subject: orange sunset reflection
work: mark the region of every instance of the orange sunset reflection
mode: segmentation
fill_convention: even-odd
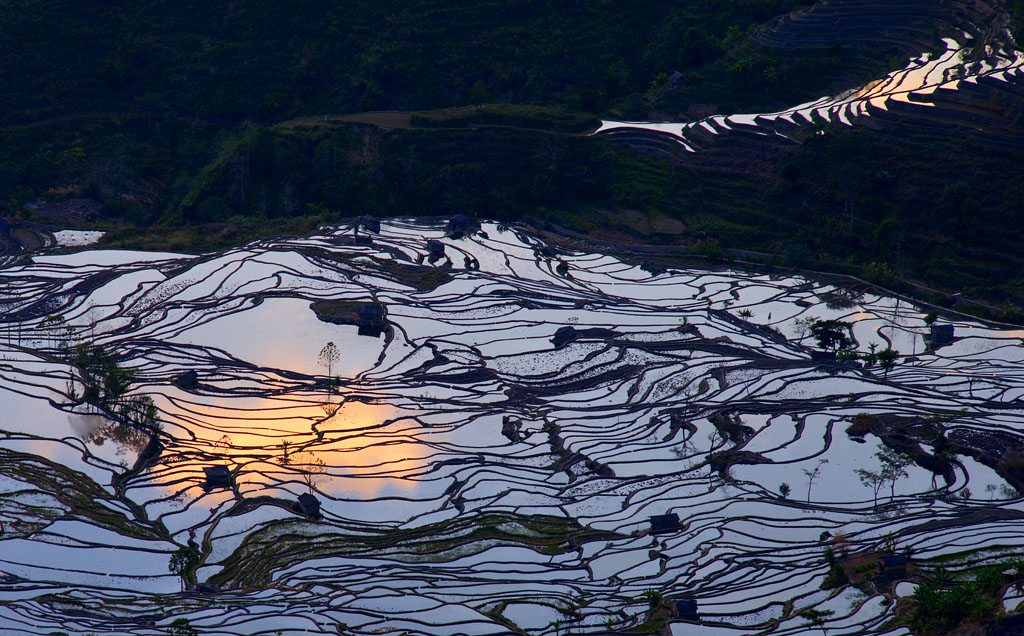
[[[208,404],[187,404],[187,410],[172,409],[168,415],[195,435],[195,439],[182,439],[167,451],[168,470],[158,471],[160,480],[169,484],[180,478],[182,469],[199,474],[204,466],[224,464],[238,470],[235,481],[246,496],[256,496],[268,488],[280,494],[279,485],[286,482],[288,491],[302,492],[312,479],[315,489],[333,496],[371,497],[387,491],[414,489],[418,482],[408,477],[426,465],[428,448],[414,438],[421,426],[414,420],[400,417],[399,411],[392,405],[357,401],[337,395],[307,396],[279,398],[227,398]]]

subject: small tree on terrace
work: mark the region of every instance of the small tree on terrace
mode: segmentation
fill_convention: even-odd
[[[198,632],[191,624],[189,620],[185,618],[177,618],[170,625],[170,636],[197,636]]]
[[[877,507],[878,501],[878,495],[882,487],[887,480],[887,476],[879,472],[875,472],[864,469],[857,469],[855,471],[863,485],[872,489],[874,497],[874,506]]]
[[[885,480],[890,481],[891,499],[895,499],[895,483],[901,477],[907,477],[909,474],[906,469],[913,463],[913,459],[905,453],[886,447],[875,454],[883,466],[881,473]]]
[[[888,348],[877,353],[877,357],[879,364],[883,370],[886,378],[888,373],[894,366],[897,358],[898,359],[899,351]]]
[[[194,550],[189,547],[182,546],[172,553],[169,560],[168,567],[169,571],[181,577],[183,586],[185,577],[199,562],[199,556]]]
[[[811,335],[816,339],[820,348],[825,349],[830,349],[836,352],[850,348],[855,344],[849,334],[849,324],[838,320],[826,320],[824,321],[817,321],[810,326]]]
[[[337,346],[330,340],[321,350],[318,357],[319,363],[323,366],[327,367],[328,371],[329,385],[329,391],[331,390],[333,379],[333,365],[339,360],[340,354]]]
[[[865,367],[870,367],[878,362],[878,354],[877,350],[878,346],[877,343],[869,343],[869,353],[865,354],[861,357]]]
[[[799,616],[807,621],[807,626],[815,626],[822,630],[822,634],[827,634],[827,630],[826,625],[829,619],[834,615],[834,611],[830,610],[824,610],[808,609],[800,612]]]
[[[303,480],[307,486],[311,495],[316,484],[326,472],[325,462],[314,454],[312,451],[304,451],[294,455],[291,464],[301,471],[301,475]]]
[[[808,479],[807,503],[810,503],[812,487],[815,480],[820,472],[822,465],[829,463],[827,459],[820,459],[813,470],[803,470]]]
[[[848,536],[843,531],[837,531],[833,537],[833,544],[840,558],[847,558],[850,551],[851,542]]]

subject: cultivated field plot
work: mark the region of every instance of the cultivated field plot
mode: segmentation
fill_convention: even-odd
[[[936,54],[926,53],[908,60],[905,66],[863,86],[775,112],[710,116],[696,121],[680,123],[657,123],[604,121],[596,133],[650,152],[663,153],[681,149],[688,153],[697,152],[728,137],[747,138],[772,136],[798,143],[806,134],[808,125],[817,134],[829,124],[861,125],[882,129],[898,125],[934,130],[963,131],[1009,144],[1019,143],[1019,135],[1012,121],[1019,107],[1004,107],[1011,103],[1018,105],[1024,81],[1024,53],[1013,48],[999,48],[982,44],[965,31],[958,39],[944,38],[946,50]],[[973,53],[975,45],[983,49],[983,54]]]
[[[516,230],[491,224],[454,239],[440,224],[386,221],[377,233],[341,228],[304,238],[274,239],[204,256],[98,250],[39,256],[0,270],[0,632],[25,634],[528,634],[645,632],[664,627],[679,635],[816,634],[804,610],[822,611],[828,634],[908,634],[894,621],[921,574],[943,559],[953,572],[1012,559],[1024,541],[1023,333],[958,321],[951,343],[932,347],[924,313],[894,299],[796,278],[731,272],[649,271],[606,256],[562,251]],[[899,351],[885,369],[812,353],[811,319],[848,321],[854,351]],[[1021,599],[1006,593],[1008,611]]]

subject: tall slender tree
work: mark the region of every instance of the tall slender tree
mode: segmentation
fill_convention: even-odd
[[[883,468],[881,473],[890,484],[891,494],[891,499],[895,499],[895,484],[899,478],[910,476],[906,469],[913,463],[913,459],[905,453],[887,447],[876,453],[876,456],[882,464]]]
[[[810,503],[812,486],[814,481],[820,472],[822,465],[829,463],[827,459],[820,459],[813,470],[803,470],[804,474],[807,476],[808,480],[807,503]]]
[[[333,365],[339,360],[340,356],[338,347],[330,340],[321,350],[318,358],[321,365],[327,367],[328,371],[328,392],[330,393],[333,387]]]

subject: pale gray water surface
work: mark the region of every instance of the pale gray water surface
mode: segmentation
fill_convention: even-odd
[[[199,257],[105,250],[41,257],[0,271],[0,429],[0,572],[0,629],[4,633],[157,634],[182,617],[205,634],[344,633],[505,634],[511,621],[531,633],[556,633],[555,622],[581,633],[630,628],[645,620],[644,590],[698,598],[703,625],[672,625],[678,634],[800,633],[803,607],[829,608],[834,633],[885,634],[894,606],[849,590],[823,591],[822,531],[846,533],[854,550],[878,550],[888,537],[923,558],[975,551],[1012,552],[1021,546],[1021,496],[991,466],[963,455],[956,460],[948,482],[916,465],[878,496],[857,478],[856,468],[878,468],[879,437],[854,440],[844,432],[857,414],[938,420],[965,445],[1023,445],[1023,334],[957,320],[958,341],[937,350],[926,349],[924,311],[862,289],[840,290],[816,281],[731,271],[672,270],[655,275],[607,256],[557,250],[522,232],[485,222],[482,234],[450,239],[439,224],[390,220],[371,246],[354,246],[345,227]],[[162,422],[159,447],[149,463],[136,463],[150,438],[123,429],[78,400],[82,372],[66,363],[66,346],[92,339],[138,375],[133,393],[152,396]],[[892,344],[902,355],[890,373],[814,363],[799,318],[849,320],[860,352]],[[356,326],[318,321],[309,304],[325,300],[385,305],[389,328],[379,337],[360,335]],[[166,569],[171,552],[190,543],[199,551],[198,578],[219,584],[217,594],[178,595],[181,580]],[[651,537],[647,517],[672,511],[683,519],[680,531]],[[226,465],[233,473],[231,489],[204,489],[203,467]],[[428,238],[441,240],[454,267],[443,270],[423,262]],[[307,518],[294,505],[299,494],[312,492],[322,502],[321,519]],[[719,471],[711,464],[742,451],[762,462]],[[333,388],[319,353],[329,340],[340,352],[330,369],[341,381]],[[578,330],[576,339],[556,348],[551,339],[565,325]],[[465,254],[479,262],[479,269],[462,269]]]

